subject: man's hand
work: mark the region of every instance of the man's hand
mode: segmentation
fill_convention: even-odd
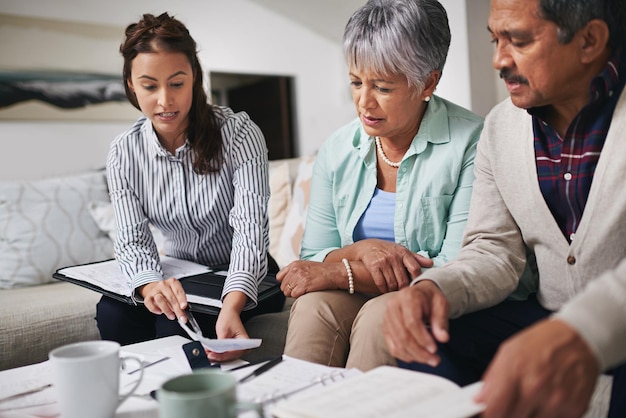
[[[390,298],[387,305],[383,329],[384,335],[391,354],[402,361],[424,363],[434,367],[439,363],[440,359],[436,354],[437,348],[437,342],[447,342],[449,338],[448,331],[448,319],[449,305],[445,297],[437,285],[429,280],[423,280],[413,286],[402,289]]]
[[[365,239],[357,242],[353,244],[357,253],[356,259],[360,260],[369,272],[374,282],[381,293],[385,293],[398,290],[407,286],[411,280],[421,274],[421,267],[432,267],[434,261],[412,252],[401,245],[383,240],[375,239]]]
[[[517,418],[536,417],[581,417],[587,409],[599,374],[599,364],[590,348],[577,332],[564,322],[556,319],[549,319],[540,322],[512,337],[501,345],[494,359],[483,377],[484,385],[476,400],[486,405],[486,409],[482,416],[486,418],[499,417]]]
[[[139,293],[143,297],[146,308],[151,312],[157,315],[164,314],[171,320],[184,318],[186,322],[186,317],[184,310],[187,306],[187,301],[185,291],[177,278],[170,278],[162,281],[149,283],[138,289]]]

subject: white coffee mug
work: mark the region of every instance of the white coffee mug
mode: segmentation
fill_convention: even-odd
[[[62,418],[83,418],[88,416],[92,418],[109,418],[113,417],[118,406],[136,390],[143,377],[143,366],[141,360],[135,357],[128,357],[120,358],[120,344],[112,341],[87,341],[66,345],[52,350],[49,354],[53,375],[53,383]],[[128,361],[136,361],[141,369],[137,382],[128,392],[120,397],[119,388],[120,368]]]

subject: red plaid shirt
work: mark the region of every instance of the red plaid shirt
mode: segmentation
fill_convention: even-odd
[[[534,108],[527,111],[533,116],[534,143],[539,185],[545,200],[560,228],[567,239],[571,241],[579,225],[585,206],[595,171],[617,102],[626,82],[626,56],[620,48],[613,55],[602,72],[592,80],[590,87],[590,100],[572,121],[563,138],[550,126],[540,119],[541,108]]]

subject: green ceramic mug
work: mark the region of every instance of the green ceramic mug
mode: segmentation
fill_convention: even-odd
[[[202,369],[193,373],[179,376],[166,381],[157,392],[157,399],[159,403],[159,418],[202,418],[206,417],[219,418],[236,418],[239,411],[250,410],[255,411],[259,417],[264,417],[262,406],[258,404],[246,402],[238,402],[236,398],[236,390],[237,380],[230,374],[216,369]]]

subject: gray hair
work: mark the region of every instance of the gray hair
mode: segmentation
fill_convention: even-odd
[[[370,0],[352,15],[345,28],[343,45],[344,55],[349,65],[384,75],[401,74],[406,76],[408,83],[418,91],[422,91],[427,77],[434,70],[442,71],[447,57],[451,37],[446,10],[437,0]]]
[[[572,39],[576,32],[583,28],[588,22],[594,19],[599,19],[605,21],[610,31],[609,47],[614,50],[623,44],[626,37],[626,1],[622,0],[539,0],[539,10],[542,18],[555,23],[558,28],[558,39],[563,44],[569,43]]]

